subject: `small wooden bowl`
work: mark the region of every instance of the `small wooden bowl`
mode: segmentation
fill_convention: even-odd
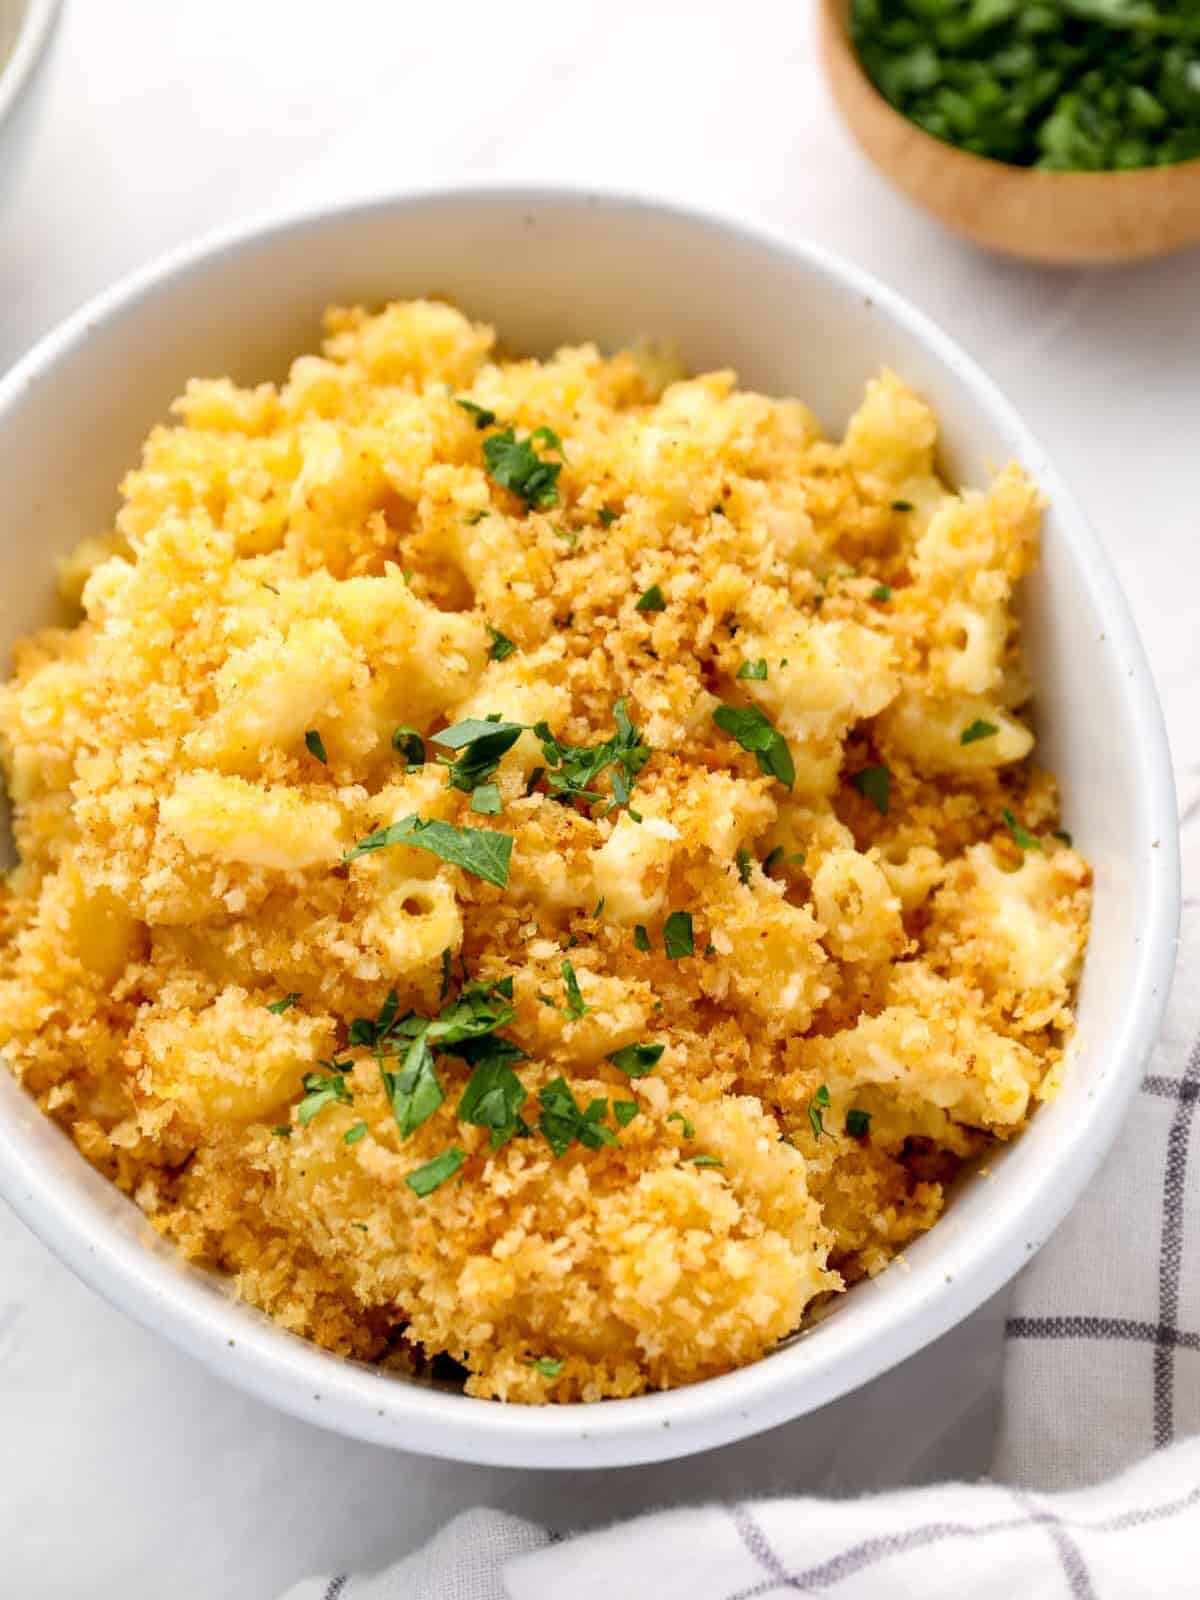
[[[848,32],[848,0],[821,0],[820,25],[822,51],[835,103],[862,150],[899,189],[952,230],[989,249],[1040,263],[1077,266],[1125,262],[1163,255],[1200,242],[1200,159],[1165,167],[1115,173],[1059,173],[1019,167],[966,153],[929,135],[892,107],[868,79]]]

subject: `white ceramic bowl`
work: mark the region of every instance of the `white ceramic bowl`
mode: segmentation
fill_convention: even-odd
[[[1062,778],[1066,822],[1095,867],[1094,923],[1080,1003],[1077,1047],[1062,1096],[1039,1111],[1027,1133],[962,1185],[943,1219],[888,1272],[848,1293],[824,1321],[759,1363],[689,1389],[590,1406],[522,1407],[485,1402],[349,1364],[297,1340],[233,1300],[221,1282],[183,1264],[0,1072],[0,1190],[39,1236],[100,1293],[246,1390],[306,1419],[374,1442],[472,1461],[547,1467],[612,1466],[680,1455],[730,1441],[813,1409],[877,1375],[959,1321],[1027,1261],[1075,1200],[1117,1133],[1159,1020],[1172,967],[1178,908],[1177,818],[1167,746],[1153,684],[1127,607],[1100,547],[1037,444],[989,381],[948,338],[889,290],[820,250],[663,205],[563,191],[490,190],[403,197],[285,221],[253,232],[221,236],[151,266],[71,317],[0,383],[0,649],[45,619],[52,606],[53,558],[108,523],[119,478],[188,375],[227,373],[246,383],[283,374],[290,355],[313,348],[325,303],[441,293],[498,326],[510,348],[538,353],[589,337],[610,348],[641,334],[674,338],[691,368],[734,365],[747,386],[804,397],[837,430],[883,363],[897,369],[936,407],[944,426],[944,465],[954,480],[978,485],[992,465],[1019,457],[1051,497],[1042,564],[1027,586],[1026,616],[1042,757]]]
[[[17,104],[50,37],[60,0],[0,0],[0,124]]]

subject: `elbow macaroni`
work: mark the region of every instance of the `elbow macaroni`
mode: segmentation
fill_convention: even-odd
[[[1035,558],[1040,497],[1016,467],[982,493],[957,493],[937,476],[935,417],[892,373],[872,381],[841,442],[824,440],[803,404],[739,391],[730,371],[686,378],[665,352],[566,348],[544,362],[502,358],[491,330],[437,301],[331,311],[322,354],[299,357],[281,387],[194,380],[127,479],[114,529],[88,529],[60,579],[80,621],[22,642],[0,700],[0,743],[21,863],[0,893],[0,1046],[31,1094],[189,1256],[232,1272],[240,1292],[294,1331],[356,1358],[461,1361],[470,1393],[512,1401],[591,1400],[695,1381],[757,1358],[798,1327],[810,1307],[886,1263],[939,1214],[958,1165],[1019,1131],[1061,1071],[1088,922],[1088,866],[1058,834],[1054,781],[1035,767],[1013,593]],[[492,717],[524,725],[476,790],[450,783],[439,729]],[[624,797],[601,762],[585,800],[550,785],[616,735],[619,700],[650,753]],[[501,1032],[421,1042],[423,1026],[479,983],[507,998]],[[445,855],[444,840],[500,832],[512,839],[504,887]],[[408,1180],[450,1150],[462,1153],[453,1179],[423,1193]],[[402,838],[346,859],[350,846],[399,822]],[[404,1027],[391,1053],[370,1020],[390,1015]],[[491,459],[512,427],[508,476]],[[723,703],[748,739],[713,721]]]

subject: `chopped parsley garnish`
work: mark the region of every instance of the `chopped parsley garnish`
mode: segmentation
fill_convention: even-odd
[[[638,1113],[639,1107],[637,1101],[619,1101],[613,1100],[613,1113],[619,1128],[626,1128]]]
[[[453,762],[440,757],[448,766],[448,780],[451,786],[468,793],[491,778],[497,770],[500,760],[517,741],[525,730],[524,724],[504,721],[498,716],[484,719],[469,718],[431,736],[433,743],[461,753]]]
[[[783,845],[776,845],[768,854],[762,863],[762,867],[764,874],[768,874],[773,867],[784,858],[785,851]]]
[[[845,1123],[845,1131],[851,1138],[863,1138],[868,1135],[871,1121],[871,1113],[858,1109],[852,1109],[847,1112]]]
[[[484,815],[498,815],[503,810],[499,786],[492,782],[476,786],[472,792],[471,809],[474,813]]]
[[[461,1148],[452,1146],[405,1176],[405,1183],[420,1197],[425,1197],[458,1172],[465,1160],[465,1155]]]
[[[737,850],[735,859],[740,880],[743,885],[749,885],[751,879],[752,861],[751,853],[743,847]]]
[[[524,792],[527,797],[532,795],[545,776],[546,770],[544,766],[536,766],[530,773],[526,783]]]
[[[567,995],[567,1011],[572,1018],[581,1018],[588,1012],[588,1007],[583,999],[576,974],[572,964],[569,960],[564,960],[561,965],[561,971]]]
[[[617,520],[619,513],[607,507],[602,507],[598,513],[598,521],[603,528],[608,528]]]
[[[738,680],[765,681],[768,677],[768,665],[765,657],[754,660],[747,660],[742,663],[736,675]]]
[[[967,727],[963,730],[960,736],[960,744],[966,746],[995,735],[999,730],[996,725],[983,719],[976,719]]]
[[[292,992],[266,1005],[266,1009],[270,1012],[277,1015],[284,1013],[298,1003],[301,995],[297,992]]]
[[[443,950],[441,957],[441,981],[439,998],[443,1003],[449,994],[451,983],[451,968],[452,958],[450,949],[448,947]]]
[[[526,1363],[544,1377],[552,1379],[560,1375],[564,1365],[563,1360],[544,1357],[530,1359]]]
[[[524,1053],[516,1046],[504,1040],[495,1040],[476,1063],[458,1105],[457,1115],[462,1122],[490,1129],[490,1148],[496,1150],[516,1135],[532,1132],[519,1113],[527,1097],[526,1090],[513,1069],[514,1061],[524,1058]]]
[[[666,1118],[667,1122],[676,1121],[680,1122],[683,1137],[689,1140],[693,1138],[695,1133],[694,1125],[684,1114],[678,1111],[672,1111]]]
[[[289,1125],[276,1125],[271,1130],[271,1134],[284,1138],[290,1138],[293,1133],[293,1128]]]
[[[915,509],[914,504],[908,500],[898,499],[891,502],[891,508],[896,511],[905,512],[910,512]]]
[[[365,853],[397,844],[402,844],[427,851],[502,889],[507,886],[513,839],[509,834],[452,825],[440,820],[410,815],[365,837],[344,854],[343,860],[348,863]]]
[[[723,1162],[721,1158],[708,1154],[697,1154],[683,1157],[683,1161],[699,1167],[723,1167]]]
[[[871,592],[870,598],[879,601],[887,601],[891,600],[893,593],[891,586],[884,584],[878,584]]]
[[[631,1078],[639,1078],[648,1075],[660,1059],[666,1047],[660,1044],[638,1043],[629,1045],[609,1054],[606,1058],[621,1071]]]
[[[455,403],[465,411],[472,419],[477,430],[482,431],[497,422],[496,413],[491,410],[463,397],[456,397]]]
[[[403,757],[409,766],[419,766],[424,764],[426,759],[425,743],[419,732],[413,727],[401,725],[394,730],[391,741],[394,749]]]
[[[1023,826],[1017,820],[1011,809],[1006,807],[1002,813],[1003,819],[1015,843],[1024,851],[1042,849],[1041,842]]]
[[[435,1066],[434,1047],[458,1055],[474,1064],[490,1059],[509,1063],[524,1057],[518,1046],[494,1036],[496,1031],[514,1020],[511,977],[495,985],[468,983],[456,999],[444,1006],[435,1019],[411,1012],[401,1016],[395,991],[390,991],[376,1019],[354,1018],[349,1029],[349,1044],[371,1048],[376,1055],[382,1081],[401,1137],[406,1138],[438,1109],[446,1097]],[[392,1071],[383,1064],[388,1057],[400,1060],[399,1070]],[[448,977],[449,963],[443,958],[443,974]]]
[[[598,919],[603,911],[605,905],[606,897],[602,895],[598,901],[592,913],[593,920]]]
[[[814,1094],[808,1108],[808,1117],[814,1138],[819,1139],[824,1134],[828,1133],[824,1126],[822,1113],[830,1107],[830,1095],[827,1085],[821,1084]]]
[[[543,1087],[538,1095],[541,1108],[539,1127],[556,1157],[562,1157],[576,1140],[589,1149],[597,1149],[604,1145],[617,1145],[616,1135],[602,1123],[608,1108],[608,1099],[594,1098],[584,1110],[580,1107],[565,1079],[560,1076]]]
[[[514,642],[500,631],[488,623],[486,627],[491,641],[490,658],[495,661],[503,661],[513,654],[517,648]]]
[[[1053,836],[1069,848],[1073,847],[1073,836],[1068,830],[1053,830]]]
[[[891,773],[886,765],[872,765],[850,775],[849,781],[875,808],[882,816],[889,813]]]
[[[321,735],[318,730],[310,730],[305,733],[304,742],[307,749],[311,755],[323,764],[328,764],[328,756]]]
[[[302,1080],[305,1096],[300,1103],[297,1111],[298,1119],[302,1126],[306,1125],[325,1107],[336,1102],[353,1104],[353,1095],[346,1085],[344,1074],[351,1064],[347,1062],[321,1062],[328,1072],[310,1072],[305,1074]]]
[[[713,714],[715,724],[731,736],[745,750],[755,754],[760,770],[767,775],[774,777],[790,790],[795,782],[794,764],[787,742],[758,707],[735,707],[723,704],[717,707]]]
[[[359,1120],[346,1130],[343,1136],[343,1143],[349,1146],[357,1143],[366,1135],[368,1125],[365,1120]]]
[[[381,1066],[381,1075],[401,1137],[406,1138],[436,1112],[446,1097],[437,1073],[427,1030],[422,1030],[409,1044],[398,1072],[391,1072]]]
[[[592,804],[609,798],[593,786],[601,775],[611,769],[611,798],[602,816],[628,803],[633,785],[652,753],[628,717],[626,701],[621,697],[614,704],[613,716],[616,730],[611,738],[595,746],[570,746],[556,739],[545,721],[536,723],[532,730],[540,741],[547,765],[546,778],[549,791],[555,798]],[[631,807],[630,815],[640,820]]]
[[[643,953],[648,953],[651,948],[648,932],[644,925],[636,924],[633,931],[633,941],[636,949]]]
[[[552,462],[537,454],[538,446],[562,455],[562,446],[558,435],[548,427],[537,428],[524,439],[518,441],[511,426],[484,439],[483,452],[486,470],[495,483],[522,498],[530,508],[548,509],[560,503],[557,482],[563,462]]]
[[[648,588],[640,597],[635,604],[635,610],[642,612],[661,612],[666,610],[666,602],[659,584],[655,583]]]
[[[483,508],[472,512],[465,520],[467,526],[476,526],[489,515],[489,508]]]
[[[664,949],[668,959],[675,960],[692,955],[694,951],[693,919],[691,913],[676,910],[668,916],[664,925]]]

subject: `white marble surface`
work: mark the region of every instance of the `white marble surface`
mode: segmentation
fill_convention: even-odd
[[[307,0],[70,0],[35,90],[0,134],[0,369],[82,299],[155,253],[214,225],[307,199],[442,182],[563,180],[689,199],[823,241],[897,285],[976,353],[1041,434],[1098,525],[1138,611],[1169,714],[1183,801],[1200,803],[1200,725],[1187,689],[1199,680],[1200,480],[1196,434],[1200,400],[1200,256],[1094,276],[1037,271],[977,256],[913,212],[864,166],[842,133],[820,86],[806,0],[571,0],[460,0],[456,6]],[[0,1211],[0,1529],[7,1592],[40,1596],[267,1598],[306,1570],[370,1566],[418,1542],[462,1506],[488,1501],[567,1528],[689,1497],[803,1488],[834,1493],[987,1471],[997,1399],[1002,1297],[945,1340],[855,1396],[759,1439],[678,1464],[610,1473],[542,1474],[460,1467],[353,1444],[272,1413],[221,1384],[83,1289],[9,1214]]]

